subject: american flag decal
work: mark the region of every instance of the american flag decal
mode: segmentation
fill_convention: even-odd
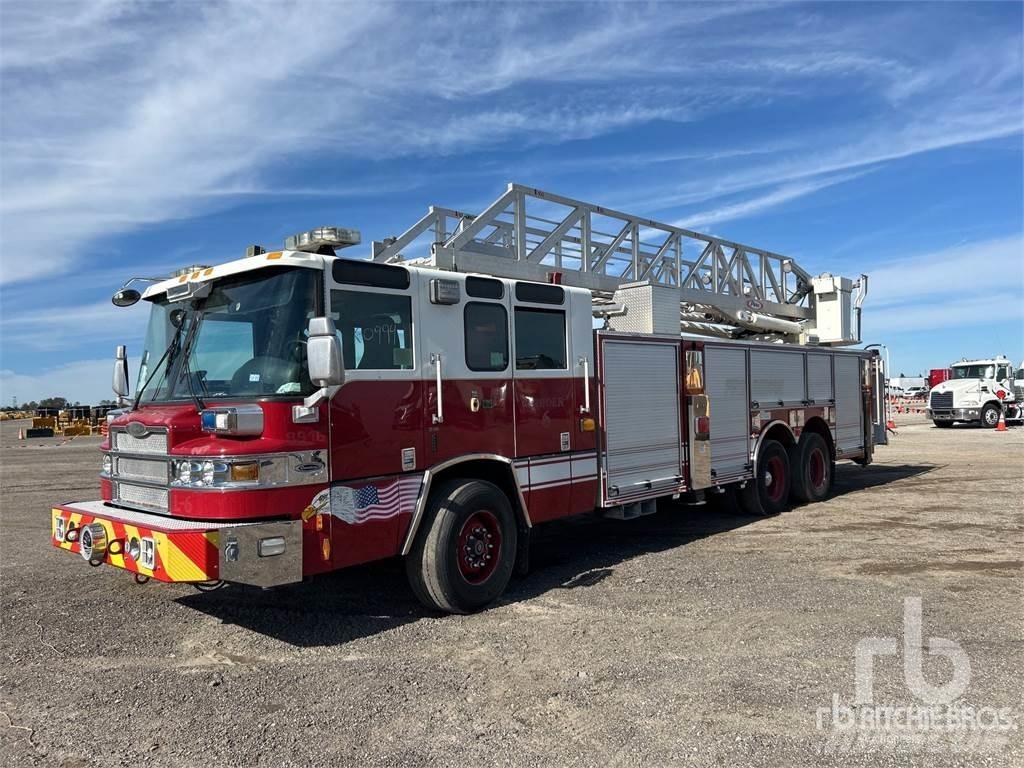
[[[333,486],[330,492],[330,504],[331,514],[350,524],[359,524],[374,520],[382,520],[392,518],[403,512],[412,512],[419,494],[422,475],[415,475],[390,479],[355,487],[341,485]]]

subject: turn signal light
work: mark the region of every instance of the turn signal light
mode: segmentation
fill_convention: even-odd
[[[590,417],[585,417],[580,419],[580,431],[585,432],[594,432],[596,428],[596,424],[594,419]]]
[[[248,462],[244,463],[236,463],[230,465],[229,475],[231,481],[252,481],[254,482],[259,480],[259,464],[256,462]]]
[[[710,419],[706,416],[701,416],[696,418],[695,423],[695,430],[696,434],[695,437],[702,438],[707,438],[710,433]]]

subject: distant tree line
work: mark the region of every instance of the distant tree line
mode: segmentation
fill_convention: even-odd
[[[30,411],[39,408],[53,408],[62,409],[72,406],[81,406],[82,402],[78,401],[72,402],[63,397],[48,397],[37,401],[36,400],[25,402],[18,406],[11,405],[3,406],[0,410],[9,411],[15,410],[24,411]],[[102,406],[109,405],[116,405],[114,401],[105,399],[96,404]]]

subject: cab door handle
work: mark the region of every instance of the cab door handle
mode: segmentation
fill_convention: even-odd
[[[437,394],[436,405],[436,411],[432,417],[432,424],[443,424],[443,407],[442,384],[442,356],[438,353],[431,353],[431,363],[435,365]]]

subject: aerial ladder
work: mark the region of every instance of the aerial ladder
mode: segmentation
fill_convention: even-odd
[[[867,292],[867,275],[855,280],[826,273],[814,277],[789,257],[695,231],[516,184],[509,184],[505,192],[479,215],[436,206],[401,235],[372,243],[372,260],[519,279],[551,282],[587,288],[593,293],[595,317],[602,318],[607,329],[662,334],[689,334],[835,346],[859,344],[861,307]]]

